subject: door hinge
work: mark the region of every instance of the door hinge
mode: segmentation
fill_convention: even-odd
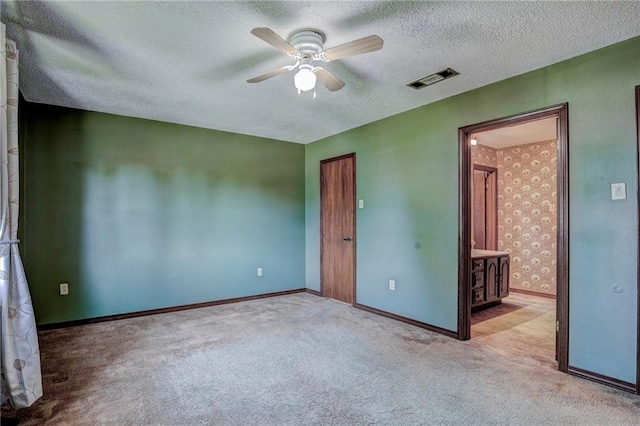
[[[559,334],[560,322],[558,321],[556,321],[556,332],[558,332]]]

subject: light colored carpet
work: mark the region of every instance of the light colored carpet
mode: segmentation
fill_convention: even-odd
[[[462,342],[312,295],[300,294],[44,332],[40,334],[45,396],[32,407],[17,413],[22,425],[343,425],[504,424],[531,425],[553,424],[608,425],[638,424],[640,417],[640,398],[528,362],[523,355],[505,355],[474,340]]]

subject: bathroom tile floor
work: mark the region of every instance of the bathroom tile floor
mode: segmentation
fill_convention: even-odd
[[[555,359],[555,333],[556,299],[512,292],[500,305],[477,312],[472,315],[471,339],[474,345],[480,345],[506,355],[518,355],[529,361],[553,368],[558,368]]]

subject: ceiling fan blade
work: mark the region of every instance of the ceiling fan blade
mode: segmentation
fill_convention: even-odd
[[[369,36],[356,40],[328,49],[323,52],[323,56],[328,60],[334,60],[342,58],[380,50],[383,46],[384,42],[381,38],[375,35]]]
[[[297,49],[270,29],[265,27],[258,27],[251,30],[251,34],[261,39],[272,46],[281,51],[285,53],[294,55],[297,53]]]
[[[294,67],[290,66],[286,66],[268,72],[263,74],[259,75],[247,80],[248,83],[257,83],[265,80],[279,75],[287,72],[292,70]]]
[[[342,89],[345,85],[345,83],[335,75],[323,68],[319,67],[313,70],[318,80],[330,91],[336,91]]]

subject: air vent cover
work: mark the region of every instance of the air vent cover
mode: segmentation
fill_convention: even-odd
[[[417,90],[428,86],[460,74],[451,68],[448,68],[444,70],[437,73],[432,74],[410,83],[407,86]]]

